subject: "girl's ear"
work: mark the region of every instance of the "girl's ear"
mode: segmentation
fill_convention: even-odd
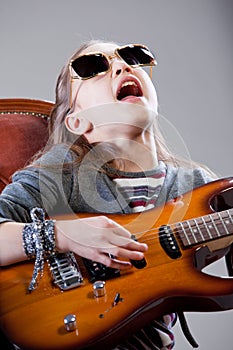
[[[81,117],[82,118],[78,118],[76,112],[75,114],[71,114],[66,116],[65,121],[66,128],[71,132],[78,135],[82,135],[92,130],[93,128],[93,126],[91,122],[85,118]]]

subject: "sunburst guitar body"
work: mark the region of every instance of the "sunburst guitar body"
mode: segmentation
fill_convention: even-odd
[[[169,202],[164,206],[138,214],[122,215],[107,215],[128,229],[138,241],[147,243],[149,248],[143,265],[135,267],[126,272],[117,273],[106,281],[98,296],[94,293],[93,282],[82,259],[77,256],[77,262],[83,279],[77,288],[62,290],[52,282],[50,269],[46,264],[44,274],[36,290],[31,293],[26,292],[31,279],[34,263],[31,261],[17,264],[0,269],[0,321],[1,329],[10,341],[24,350],[49,350],[110,349],[148,322],[164,314],[179,311],[219,311],[233,309],[233,278],[208,275],[202,271],[205,266],[217,260],[228,253],[233,239],[233,177],[215,181],[185,194]],[[64,317],[69,314],[76,316],[76,328],[72,331],[67,331],[64,322]],[[92,215],[77,214],[78,218]]]

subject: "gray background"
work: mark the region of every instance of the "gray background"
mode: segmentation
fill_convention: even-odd
[[[101,39],[112,40],[122,43],[143,43],[149,46],[156,55],[159,65],[154,69],[153,80],[157,89],[160,103],[160,112],[181,134],[191,156],[195,160],[206,164],[220,176],[233,176],[232,140],[233,122],[232,116],[233,104],[233,0],[125,0],[121,1],[99,0],[67,0],[61,1],[57,0],[0,0],[0,61],[0,97],[24,97],[54,100],[55,80],[63,64],[82,42],[91,39]],[[217,313],[188,313],[187,316],[192,330],[200,345],[200,350],[232,349],[232,311]],[[192,349],[181,334],[178,324],[176,328],[177,340],[176,350]],[[224,274],[223,262],[219,262],[210,271],[211,273]]]

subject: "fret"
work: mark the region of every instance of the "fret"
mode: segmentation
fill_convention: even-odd
[[[225,211],[227,212],[228,216],[228,217],[233,225],[233,218],[230,213],[230,210]]]
[[[228,233],[228,234],[232,234],[233,232],[233,213],[232,208],[230,213],[230,210],[226,210],[224,213],[224,218],[225,220],[224,219],[225,228]]]
[[[200,229],[199,225],[197,221],[197,219],[194,219],[190,221],[193,221],[194,225],[193,232],[194,233],[197,240],[197,242],[204,241],[205,241],[204,237],[201,230]],[[200,238],[197,237],[199,236]]]
[[[219,214],[221,213],[217,213],[219,218],[220,218],[220,220],[221,224],[225,231],[228,236],[229,232],[221,215]]]
[[[233,231],[233,225],[230,223],[229,218],[230,218],[232,222],[232,219],[228,210],[223,212],[221,212],[213,214],[213,219],[215,223],[216,229],[216,230],[218,233],[218,237],[220,237],[228,235],[232,233]],[[229,228],[226,226],[229,225]]]
[[[191,245],[191,243],[184,227],[183,222],[179,222],[181,223],[178,223],[176,227],[179,232],[180,239],[181,239],[183,244],[186,246]],[[179,228],[180,226],[181,230],[180,232]]]
[[[219,238],[218,237],[220,236],[218,228],[216,224],[216,220],[214,218],[214,214],[210,214],[212,215],[206,215],[204,218],[209,233],[207,239]]]
[[[207,241],[208,240],[212,238],[212,236],[210,232],[209,228],[206,222],[206,217],[201,217],[202,222],[204,226],[203,227],[203,231],[204,229],[206,234],[207,234],[206,236],[204,235]]]
[[[215,220],[214,220],[212,215],[209,215],[210,221],[211,219],[212,226],[214,229],[217,235],[217,237],[220,237],[220,234],[217,226],[215,222]]]
[[[191,219],[190,221],[186,221],[187,224],[190,232],[191,233],[193,238],[196,244],[198,242],[196,236],[193,234],[194,232],[190,223]]]
[[[185,221],[176,224],[176,229],[178,234],[181,241],[184,246],[190,246],[195,244],[209,241],[213,239],[223,237],[233,233],[233,213],[232,209],[221,212],[215,212],[215,213]]]
[[[194,232],[196,237],[197,243],[204,242],[212,237],[211,234],[209,227],[207,225],[206,221],[206,217],[202,217],[198,218],[191,220],[194,224],[195,226],[193,230],[193,234]]]

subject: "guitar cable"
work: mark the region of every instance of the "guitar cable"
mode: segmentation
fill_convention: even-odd
[[[189,328],[187,321],[183,312],[181,311],[179,312],[177,312],[177,313],[181,327],[182,331],[183,331],[184,335],[189,343],[190,343],[193,348],[198,348],[199,346],[198,344],[193,337]]]

